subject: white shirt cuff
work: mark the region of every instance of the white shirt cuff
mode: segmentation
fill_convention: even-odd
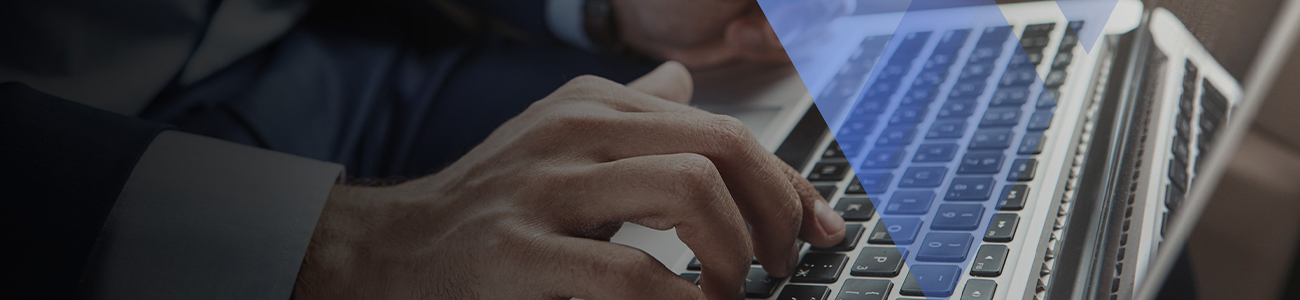
[[[584,0],[547,0],[545,11],[546,22],[551,32],[559,39],[571,45],[585,50],[595,52],[597,48],[587,35],[584,26]]]
[[[87,293],[97,299],[289,299],[305,253],[329,193],[342,174],[343,166],[175,131],[164,131],[152,142],[135,166],[104,226],[82,284]]]

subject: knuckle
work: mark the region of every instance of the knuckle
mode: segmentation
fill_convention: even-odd
[[[678,174],[682,184],[688,191],[697,192],[704,188],[712,188],[716,183],[719,173],[717,168],[710,159],[702,155],[690,153],[679,154],[678,158],[672,171]]]
[[[715,213],[719,206],[719,202],[725,200],[722,196],[725,192],[726,187],[721,178],[720,172],[712,161],[703,155],[687,153],[689,154],[681,154],[674,171],[679,181],[680,190],[682,194],[681,199],[689,204],[680,207],[690,213]]]
[[[629,291],[640,290],[647,282],[641,279],[647,274],[653,274],[655,265],[653,258],[641,251],[628,249],[629,250],[613,251],[606,255],[597,265],[594,271],[597,276],[607,276],[611,284],[616,286],[617,290],[624,291]]]
[[[711,135],[711,139],[714,144],[726,153],[736,152],[744,149],[750,136],[748,129],[740,120],[734,117],[725,115],[715,115],[708,125]]]
[[[543,117],[538,130],[545,133],[562,134],[572,134],[576,132],[583,132],[611,125],[613,120],[597,114],[579,112],[568,110],[557,110],[549,113]]]

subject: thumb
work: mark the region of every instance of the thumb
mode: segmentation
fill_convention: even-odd
[[[654,70],[640,78],[628,84],[627,87],[657,97],[676,102],[685,104],[690,102],[693,92],[693,84],[691,76],[688,70],[680,63],[674,61],[670,61],[661,65]]]

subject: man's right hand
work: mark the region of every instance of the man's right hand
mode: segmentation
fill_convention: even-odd
[[[480,145],[438,174],[390,187],[336,187],[318,224],[295,288],[295,298],[568,299],[743,299],[743,283],[753,255],[775,276],[789,275],[797,261],[796,237],[819,247],[837,244],[844,236],[844,222],[797,172],[763,148],[737,119],[708,113],[685,105],[691,95],[690,76],[682,65],[670,62],[627,86],[590,76],[576,78],[498,129]],[[703,266],[700,288],[673,273],[645,252],[608,241],[625,221],[660,230],[672,229],[693,250]]]

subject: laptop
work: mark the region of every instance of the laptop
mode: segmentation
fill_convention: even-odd
[[[802,171],[847,222],[848,232],[841,244],[828,248],[804,247],[795,273],[787,278],[770,277],[755,263],[746,281],[746,296],[755,299],[1130,299],[1155,285],[1143,282],[1154,271],[1162,276],[1178,252],[1162,248],[1171,222],[1201,187],[1203,172],[1216,172],[1211,154],[1221,140],[1233,140],[1252,112],[1242,109],[1247,93],[1234,75],[1219,64],[1175,14],[1158,6],[1149,10],[1139,1],[1075,1],[1068,10],[1053,1],[974,6],[950,1],[916,1],[892,11],[860,6],[850,15],[811,16],[797,5],[813,1],[759,0],[798,70],[798,82],[776,84],[807,89],[795,102],[790,98],[703,107],[738,115],[782,160]],[[697,280],[700,264],[671,234],[627,225],[613,240],[643,249],[689,280]]]

